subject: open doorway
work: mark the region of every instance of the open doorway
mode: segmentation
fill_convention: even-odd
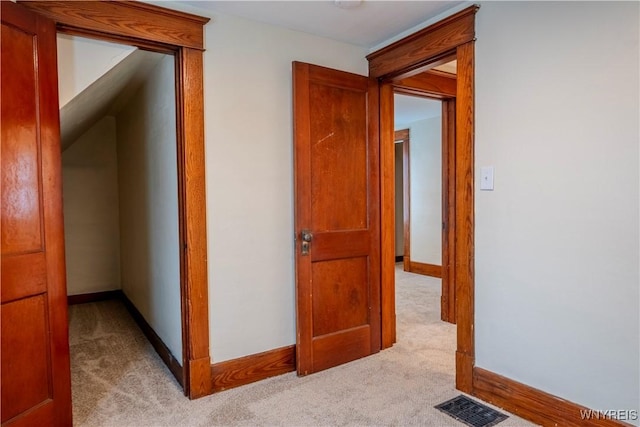
[[[444,378],[455,371],[454,355],[456,346],[456,326],[442,320],[441,305],[442,297],[443,231],[443,196],[447,194],[443,189],[443,145],[445,141],[443,137],[443,100],[412,94],[394,93],[395,205],[395,252],[396,256],[395,273],[395,294],[397,325],[397,342],[414,353],[421,363]]]
[[[137,323],[182,388],[183,380],[183,343],[181,313],[181,275],[175,77],[175,56],[75,36],[58,35],[60,111],[67,290],[69,303],[92,303],[70,307],[70,341],[72,384],[74,399],[74,407],[93,406],[85,400],[105,398],[100,391],[113,393],[121,376],[137,375],[136,362],[153,352],[133,322]],[[145,381],[146,372],[141,374],[140,383]],[[91,367],[98,365],[104,368],[97,371]]]
[[[396,209],[396,257],[401,256],[404,271],[441,278],[442,262],[442,102],[436,99],[400,94],[395,94],[394,99],[396,185],[395,189]]]
[[[394,166],[403,168],[403,184],[400,190],[397,180],[400,175],[396,169],[395,192],[396,196],[395,229],[400,230],[398,222],[403,221],[403,237],[395,239],[397,255],[399,241],[402,239],[403,271],[441,278],[440,319],[452,323],[456,323],[454,270],[455,244],[453,223],[455,214],[455,165],[456,121],[455,117],[457,82],[456,74],[457,62],[453,56],[420,73],[391,81],[389,85],[392,90],[394,109],[394,153],[399,154],[398,144],[402,145],[403,162],[395,161]],[[398,197],[402,197],[402,212],[398,212]]]

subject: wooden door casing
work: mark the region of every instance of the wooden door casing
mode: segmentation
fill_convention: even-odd
[[[393,195],[392,154],[388,142],[393,140],[393,114],[392,103],[384,101],[392,96],[394,81],[413,76],[431,67],[449,61],[454,55],[457,60],[456,99],[455,114],[456,127],[454,159],[455,175],[454,194],[448,194],[455,201],[454,210],[448,232],[454,247],[449,247],[452,259],[448,263],[453,266],[449,269],[454,281],[455,300],[449,303],[455,305],[455,320],[457,325],[456,388],[467,393],[473,393],[474,347],[474,262],[474,186],[474,167],[473,163],[474,141],[474,69],[475,15],[479,9],[479,5],[473,5],[438,22],[368,55],[370,77],[379,79],[381,99],[380,114],[382,181],[382,239],[383,243],[382,274],[382,348],[391,347],[395,341],[394,269],[395,265],[391,250],[385,248],[388,243],[392,249],[394,229]]]
[[[296,255],[297,331],[297,362],[299,375],[306,375],[380,351],[380,260],[378,108],[378,90],[376,82],[362,76],[303,63],[295,62],[293,66],[294,94],[294,128]],[[300,234],[306,230],[312,234],[308,256],[302,253],[303,241]]]
[[[82,1],[19,0],[18,5],[53,20],[59,31],[69,34],[90,37],[117,43],[125,43],[145,49],[167,53],[174,53],[176,57],[176,85],[177,133],[180,237],[181,255],[181,291],[183,350],[182,364],[185,394],[194,399],[212,393],[211,370],[211,360],[209,354],[209,335],[206,212],[204,146],[204,102],[203,59],[204,37],[203,27],[210,19],[141,2],[96,0]]]
[[[1,410],[2,425],[71,425],[71,400],[61,187],[61,171],[57,85],[56,28],[53,22],[12,3],[3,1],[1,5],[2,19],[1,83],[2,221],[1,245],[2,253],[1,375],[2,379]]]

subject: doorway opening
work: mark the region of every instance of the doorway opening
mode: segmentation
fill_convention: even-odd
[[[449,170],[449,160],[455,140],[455,116],[448,113],[449,103],[455,102],[455,60],[411,77],[392,82],[393,96],[395,191],[395,248],[396,262],[394,287],[398,316],[407,316],[403,311],[412,306],[406,302],[406,292],[414,292],[413,301],[420,295],[420,308],[413,308],[414,312],[421,313],[421,321],[434,325],[441,321],[455,323],[455,317],[449,311],[449,301],[455,301],[455,294],[449,294],[452,277],[447,270],[451,254],[448,240],[450,213],[449,201],[452,195],[449,189],[449,182],[453,180]],[[440,335],[455,335],[455,329],[442,328]],[[435,83],[441,85],[438,93],[432,90]],[[430,346],[440,346],[435,341]],[[408,291],[412,286],[418,288]]]
[[[455,126],[443,130],[454,143],[445,145],[453,148],[447,163],[447,175],[453,177],[447,181],[446,213],[443,217],[446,237],[443,241],[443,253],[449,253],[449,259],[443,262],[443,280],[456,295],[446,301],[444,291],[442,301],[443,315],[452,316],[451,307],[455,309],[454,317],[457,327],[456,372],[456,388],[467,393],[473,392],[474,348],[473,313],[474,299],[474,236],[473,185],[474,167],[473,162],[474,140],[474,62],[475,16],[479,6],[471,6],[435,24],[368,55],[370,77],[378,80],[380,84],[381,204],[381,239],[382,243],[381,286],[381,322],[382,348],[389,348],[396,340],[396,326],[394,228],[394,147],[393,96],[403,81],[420,79],[421,73],[456,59],[455,100],[443,101],[443,115],[449,115],[456,118],[446,122]],[[423,89],[432,94],[441,92],[444,81],[430,81]],[[411,93],[414,89],[410,86],[405,89]]]
[[[180,279],[180,296],[182,335],[182,367],[185,394],[194,399],[211,393],[211,363],[209,352],[206,209],[204,162],[203,60],[203,27],[210,19],[143,3],[65,2],[32,1],[20,3],[20,7],[49,19],[58,32],[100,40],[131,45],[142,49],[169,54],[175,58],[175,93],[176,111],[176,147],[177,155]]]
[[[396,233],[395,246],[396,262],[402,261],[404,271],[440,278],[442,277],[442,163],[442,102],[436,99],[396,93],[394,97],[395,161],[395,226]]]
[[[69,303],[96,302],[107,298],[121,300],[120,304],[104,304],[70,308],[70,328],[72,376],[76,377],[93,362],[122,365],[119,373],[125,374],[125,360],[97,344],[107,335],[114,339],[134,334],[125,327],[107,332],[113,324],[112,317],[127,316],[121,308],[126,308],[181,386],[183,382],[183,347],[180,295],[181,274],[176,127],[175,56],[70,35],[58,34],[59,87],[67,289]],[[82,386],[97,392],[99,384],[90,385],[97,372],[82,381]],[[123,339],[134,350],[137,339]],[[79,398],[92,399],[91,393],[75,394]]]

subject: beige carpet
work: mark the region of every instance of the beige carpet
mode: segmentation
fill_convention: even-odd
[[[299,379],[294,372],[192,401],[184,397],[180,388],[121,304],[115,301],[70,306],[70,332],[74,425],[83,426],[366,426],[380,425],[464,426],[432,407],[459,394],[454,388],[455,326],[439,321],[440,280],[431,278],[397,271],[397,343],[394,347],[367,358]],[[532,424],[511,415],[501,426],[527,426]]]

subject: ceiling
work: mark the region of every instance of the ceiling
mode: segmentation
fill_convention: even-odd
[[[412,123],[421,120],[441,116],[442,112],[442,101],[438,100],[414,96],[394,94],[394,125],[396,130],[406,128]]]
[[[145,80],[150,72],[164,55],[159,53],[136,50],[81,92],[60,109],[61,143],[63,151],[70,147],[79,137],[87,131],[99,120],[106,115],[115,115],[124,106]]]
[[[238,16],[249,19],[365,47],[372,48],[389,39],[438,15],[465,2],[462,1],[388,1],[368,0],[336,1],[348,7],[357,3],[361,3],[354,8],[340,8],[334,0],[318,1],[309,0],[303,1],[214,1],[180,0],[181,3],[185,3],[213,13],[219,13]]]
[[[359,0],[293,1],[212,1],[178,0],[214,14],[219,13],[238,16],[369,48],[373,47],[458,5],[463,1],[395,1]],[[137,88],[148,72],[157,63],[159,55],[141,51],[136,51],[91,85],[61,109],[61,124],[62,144],[64,150],[105,114],[114,114]],[[396,123],[400,125],[440,115],[440,102],[409,96],[398,96],[396,102]],[[349,6],[360,3],[354,8],[340,8],[336,3]],[[447,71],[455,73],[455,67]]]

